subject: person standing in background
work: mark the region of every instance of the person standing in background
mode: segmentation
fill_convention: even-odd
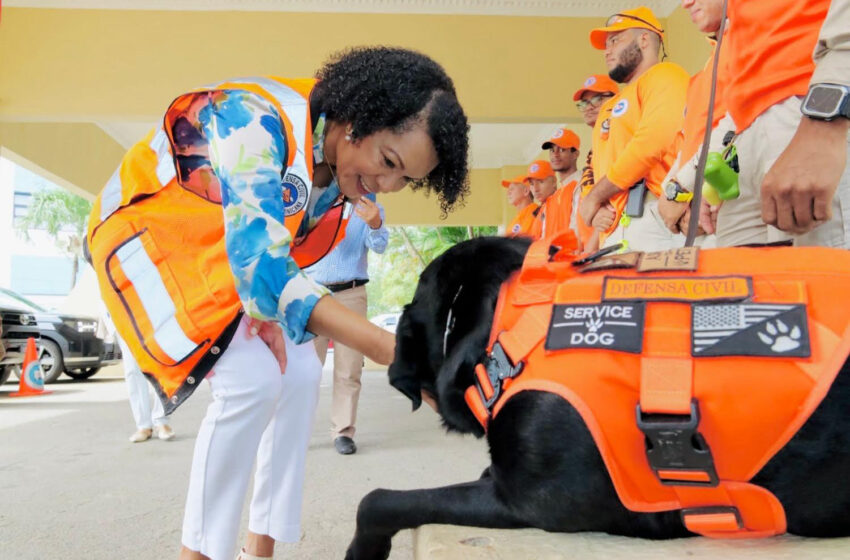
[[[501,181],[501,185],[506,189],[506,194],[508,203],[515,207],[518,212],[514,218],[508,225],[506,231],[506,235],[513,236],[522,235],[529,236],[539,207],[533,200],[525,175],[524,174],[508,180]]]
[[[308,275],[331,291],[333,298],[338,300],[342,305],[363,317],[367,317],[367,295],[365,285],[368,281],[368,252],[383,253],[387,246],[389,234],[384,222],[385,215],[382,206],[375,201],[375,195],[368,195],[361,198],[346,228],[345,237],[329,255],[307,270]],[[331,414],[331,432],[336,451],[343,455],[354,454],[357,449],[354,439],[357,407],[361,386],[361,378],[364,358],[363,353],[335,341],[333,359],[334,363]],[[325,336],[317,336],[314,340],[319,361],[323,364],[327,353],[329,338]]]
[[[662,196],[661,185],[676,155],[671,152],[677,135],[682,126],[689,76],[683,68],[670,62],[661,62],[664,34],[660,23],[649,8],[641,7],[613,14],[604,27],[591,30],[590,41],[594,48],[603,51],[611,79],[624,85],[619,94],[606,102],[600,109],[594,130],[593,161],[594,184],[581,203],[580,213],[584,221],[600,231],[601,247],[621,243],[624,249],[654,251],[669,249],[684,242],[684,237],[675,238],[657,214],[657,197]]]
[[[583,83],[581,88],[574,93],[573,97],[585,123],[593,129],[596,123],[600,108],[609,99],[619,93],[619,87],[613,80],[606,75],[596,74],[588,77]],[[594,181],[592,164],[593,150],[589,149],[587,154],[579,185],[579,203],[575,205],[576,223],[581,249],[586,252],[593,252],[598,250],[599,240],[599,233],[589,224],[585,223],[577,209],[580,205],[581,201],[594,185]],[[592,144],[599,144],[599,139],[593,138]]]

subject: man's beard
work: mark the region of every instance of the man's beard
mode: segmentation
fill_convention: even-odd
[[[609,71],[609,77],[617,83],[625,83],[634,73],[637,68],[643,60],[643,56],[642,52],[638,46],[637,41],[633,41],[620,55],[618,63],[616,67]]]

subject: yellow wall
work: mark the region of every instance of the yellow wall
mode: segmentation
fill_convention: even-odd
[[[562,122],[572,126],[582,139],[584,155],[589,144],[589,129],[583,124],[570,96],[587,75],[604,71],[602,53],[589,46],[587,33],[603,19],[592,18],[249,12],[206,12],[30,9],[6,7],[0,34],[0,143],[38,166],[91,193],[98,192],[119,162],[123,149],[91,122],[156,121],[173,96],[198,85],[237,75],[268,74],[309,77],[329,54],[350,45],[383,43],[419,49],[443,64],[454,79],[461,100],[472,122]],[[506,224],[514,212],[506,203],[498,180],[513,173],[498,169],[475,169],[471,175],[472,193],[465,207],[441,223],[435,196],[423,201],[420,194],[405,193],[385,198],[391,223]],[[702,67],[709,48],[680,9],[665,22],[671,59],[694,71]]]
[[[5,57],[0,70],[0,118],[67,120],[121,118],[134,120],[158,116],[173,96],[197,85],[236,75],[273,74],[309,77],[329,54],[350,45],[382,43],[419,49],[440,61],[455,79],[461,101],[474,121],[535,122],[579,116],[566,93],[575,90],[576,78],[599,69],[602,57],[584,39],[598,19],[437,15],[327,14],[263,12],[207,12],[23,9],[7,8],[4,12],[0,48]]]
[[[666,35],[667,50],[671,60],[683,66],[688,72],[692,74],[702,69],[711,53],[710,44],[704,35],[693,25],[687,12],[679,6],[670,16],[667,20],[665,29]]]
[[[86,123],[34,123],[0,122],[0,146],[13,152],[17,157],[12,159],[37,173],[44,175],[43,171],[56,176],[78,189],[71,189],[80,194],[85,193],[90,198],[101,190],[117,166],[125,150],[107,134],[94,124]],[[46,177],[54,181],[56,177]]]

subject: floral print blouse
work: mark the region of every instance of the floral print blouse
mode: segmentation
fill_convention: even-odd
[[[305,234],[341,196],[335,181],[325,188],[315,188],[306,180],[307,198],[304,217],[297,232],[288,230],[284,225],[285,209],[292,201],[284,195],[282,186],[288,149],[297,149],[286,145],[286,136],[277,110],[268,100],[251,92],[239,90],[219,90],[205,97],[196,114],[200,129],[190,127],[198,138],[183,144],[201,148],[175,154],[180,175],[191,185],[194,177],[207,177],[205,185],[213,173],[219,184],[224,215],[226,249],[237,291],[246,313],[253,318],[279,322],[286,333],[296,343],[304,343],[315,336],[305,329],[313,309],[320,298],[330,292],[311,279],[301,270],[290,254],[293,240]],[[313,139],[318,146],[313,151],[322,161],[323,117]],[[175,140],[180,138],[179,120],[174,127]]]

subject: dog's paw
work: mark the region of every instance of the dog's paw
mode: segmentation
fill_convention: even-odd
[[[800,328],[796,325],[789,329],[787,325],[777,318],[775,322],[769,322],[765,324],[765,332],[757,332],[759,339],[773,351],[779,353],[790,351],[800,347],[801,332]]]
[[[358,532],[353,539],[346,552],[345,560],[388,560],[391,548],[391,538],[383,536],[367,536]]]

